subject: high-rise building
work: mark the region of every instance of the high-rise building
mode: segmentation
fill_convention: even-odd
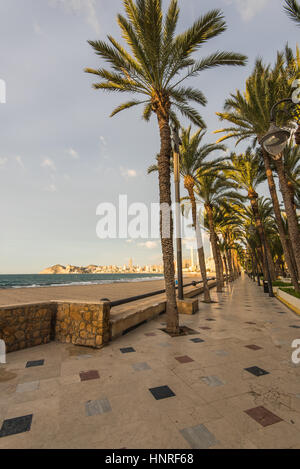
[[[129,260],[129,270],[132,270],[133,268],[133,261],[131,257]]]

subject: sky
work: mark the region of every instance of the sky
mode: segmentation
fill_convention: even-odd
[[[156,174],[147,175],[147,169],[154,161],[159,149],[158,125],[153,117],[149,124],[141,120],[141,110],[137,107],[109,119],[112,110],[125,99],[92,89],[93,77],[83,72],[85,67],[98,68],[101,62],[86,41],[105,38],[108,33],[120,40],[120,34],[115,18],[123,9],[122,0],[0,0],[0,79],[6,82],[6,103],[0,105],[0,274],[36,273],[48,266],[56,264],[90,265],[124,265],[132,257],[135,265],[161,263],[160,243],[156,240],[100,240],[95,233],[99,219],[96,210],[100,203],[118,203],[119,194],[127,194],[129,203],[140,202],[147,204],[158,202],[158,183]],[[287,42],[295,49],[300,31],[283,12],[283,0],[178,0],[181,10],[178,33],[190,26],[197,17],[213,8],[223,9],[228,27],[226,32],[206,44],[197,52],[196,57],[205,56],[217,50],[240,52],[248,56],[248,65],[244,67],[225,67],[204,72],[189,83],[205,92],[208,102],[206,108],[199,109],[207,125],[206,142],[216,142],[213,131],[223,126],[214,114],[223,108],[224,100],[237,89],[244,89],[245,80],[252,70],[256,57],[261,56],[266,63],[274,62],[277,50],[282,50]],[[229,149],[233,149],[233,143],[228,143]],[[183,257],[189,257],[186,249]]]

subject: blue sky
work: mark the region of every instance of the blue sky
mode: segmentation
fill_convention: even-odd
[[[98,67],[99,61],[87,43],[88,39],[104,39],[108,33],[119,39],[120,35],[115,19],[117,13],[124,10],[120,0],[0,0],[0,79],[5,80],[7,87],[7,103],[0,105],[0,218],[0,273],[34,273],[56,263],[81,265],[96,264],[125,264],[131,256],[135,263],[157,263],[161,260],[159,243],[149,243],[148,248],[137,242],[129,244],[124,240],[99,240],[96,235],[96,206],[102,202],[117,202],[119,194],[128,194],[129,202],[158,202],[158,190],[157,175],[147,176],[146,171],[159,149],[158,128],[154,119],[148,124],[141,120],[141,111],[135,108],[110,119],[109,114],[120,101],[120,97],[94,91],[91,87],[93,77],[82,72],[85,67]],[[213,8],[222,8],[229,28],[222,36],[212,40],[199,51],[198,56],[205,56],[216,50],[230,50],[246,54],[250,58],[247,67],[239,68],[230,67],[204,72],[190,83],[203,91],[209,101],[207,107],[200,110],[208,126],[206,141],[213,142],[216,138],[212,132],[221,126],[214,113],[221,110],[225,99],[232,90],[242,89],[257,56],[262,56],[266,62],[274,62],[277,50],[282,50],[287,40],[294,49],[300,31],[284,14],[281,0],[179,0],[181,13],[178,31],[188,28],[196,17]]]

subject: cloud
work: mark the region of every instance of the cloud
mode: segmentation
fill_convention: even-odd
[[[8,160],[6,157],[2,158],[4,157],[0,157],[0,169],[4,167],[6,164]]]
[[[21,156],[16,156],[16,160],[20,167],[24,168],[24,164]]]
[[[137,177],[137,171],[133,169],[130,169],[121,167],[120,170],[123,177],[128,178],[133,178]]]
[[[251,21],[256,15],[258,13],[271,1],[269,0],[224,0],[228,5],[234,4],[239,12],[243,21],[248,22],[246,21]]]
[[[104,136],[100,136],[100,139],[103,145],[106,146],[107,144],[106,140]]]
[[[48,192],[53,192],[51,193],[57,192],[57,188],[55,184],[51,183],[53,184],[48,185],[50,186],[45,187],[45,190]]]
[[[74,159],[78,159],[80,158],[79,153],[72,148],[71,147],[68,151],[68,154]]]
[[[96,0],[49,0],[50,5],[55,6],[62,6],[69,12],[84,16],[86,21],[93,29],[97,34],[100,34],[100,25],[97,17],[96,8]]]
[[[40,35],[44,34],[43,33],[41,26],[36,22],[35,22],[33,26],[33,27],[35,34]]]
[[[152,241],[148,241],[144,243],[139,243],[140,248],[141,247],[144,247],[150,250],[157,248],[158,245],[157,242]]]
[[[44,169],[45,168],[52,170],[52,171],[56,171],[56,167],[54,162],[52,162],[54,161],[48,158],[45,158],[41,165]]]

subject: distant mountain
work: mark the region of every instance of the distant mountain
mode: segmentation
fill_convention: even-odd
[[[69,265],[65,266],[59,264],[54,266],[46,268],[46,269],[40,272],[40,274],[44,275],[73,274],[91,274],[98,273],[100,272],[100,268],[98,266],[94,265],[90,265],[86,267],[81,267]]]

